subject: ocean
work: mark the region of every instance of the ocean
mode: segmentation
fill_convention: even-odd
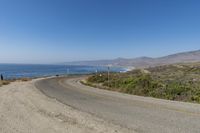
[[[99,72],[105,72],[109,69],[107,67],[99,66],[79,66],[61,65],[27,65],[9,64],[0,64],[0,74],[4,74],[3,75],[5,79],[9,79],[26,78],[24,77],[30,78],[34,78],[59,75],[85,74],[89,74]],[[125,68],[117,67],[110,67],[110,71],[113,72],[123,72],[127,70]]]

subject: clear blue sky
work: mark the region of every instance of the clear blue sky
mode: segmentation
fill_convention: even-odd
[[[200,0],[0,0],[0,63],[50,63],[83,60],[110,59],[119,57],[132,58],[142,56],[158,57],[178,52],[185,51],[196,50],[200,49]]]

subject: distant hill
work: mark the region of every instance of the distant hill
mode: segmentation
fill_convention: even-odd
[[[109,66],[107,65],[114,66],[119,66],[134,67],[138,68],[139,67],[151,67],[155,66],[171,64],[178,63],[184,63],[195,62],[199,62],[200,60],[200,50],[195,51],[185,52],[175,54],[162,57],[156,58],[145,57],[133,58],[134,59],[119,58],[112,60],[104,60],[90,61],[86,61],[68,62],[64,64],[71,65],[83,65],[100,66]]]

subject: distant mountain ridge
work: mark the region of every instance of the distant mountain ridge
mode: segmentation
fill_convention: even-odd
[[[133,58],[134,59],[119,58],[111,60],[103,60],[89,61],[85,61],[69,62],[63,64],[70,65],[83,65],[100,66],[115,66],[132,67],[138,68],[141,67],[152,67],[162,65],[172,64],[177,63],[184,63],[195,62],[199,62],[200,60],[200,50],[195,51],[185,52],[170,55],[162,57],[156,58],[145,57]]]

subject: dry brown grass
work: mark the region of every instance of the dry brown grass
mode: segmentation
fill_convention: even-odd
[[[3,81],[3,85],[6,85],[10,84],[10,81]]]
[[[0,79],[0,87],[4,85],[7,85],[11,83],[11,82],[20,81],[25,82],[33,80],[30,78],[22,78],[20,79],[15,79],[9,80],[5,80],[1,81]]]
[[[11,84],[10,83],[10,81],[4,80],[5,81],[0,81],[0,86],[5,85]]]
[[[20,81],[27,82],[27,81],[31,81],[33,79],[27,78],[21,78]]]

